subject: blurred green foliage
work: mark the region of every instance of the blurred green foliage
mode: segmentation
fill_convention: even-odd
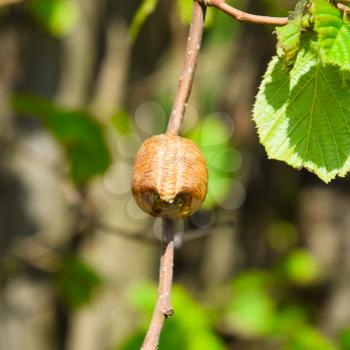
[[[308,313],[306,309],[303,305],[299,304],[293,304],[291,300],[291,303],[279,307],[276,311],[277,311],[274,316],[274,322],[273,331],[271,334],[272,337],[281,338],[285,340],[289,338],[290,339],[294,336],[297,331],[302,328],[307,324],[308,320]]]
[[[334,350],[338,348],[319,333],[316,329],[307,326],[297,330],[294,335],[291,339],[290,343],[287,345],[286,350]]]
[[[248,271],[238,275],[230,284],[227,291],[222,293],[227,297],[211,304],[211,309],[207,309],[204,305],[195,300],[182,288],[178,285],[174,286],[172,298],[175,314],[166,321],[159,348],[168,350],[183,349],[228,349],[218,336],[218,332],[226,335],[230,334],[241,339],[258,339],[275,342],[284,350],[338,350],[338,345],[327,338],[311,323],[308,308],[299,301],[293,300],[293,295],[287,293],[300,283],[292,276],[281,278],[279,266],[265,271],[261,270]],[[142,284],[134,287],[130,292],[130,302],[140,315],[139,327],[125,341],[117,350],[130,350],[140,348],[151,317],[157,294],[156,285]],[[297,257],[293,263],[298,270],[307,269],[310,265],[317,266],[317,261],[309,262],[314,258],[299,249],[291,252],[282,265]],[[349,330],[345,330],[340,336],[340,343],[343,349],[349,349]]]
[[[158,3],[158,0],[143,0],[141,4],[135,14],[132,21],[129,32],[130,36],[132,40],[135,40],[142,26],[147,19],[154,11]]]
[[[232,286],[232,299],[225,312],[225,323],[227,327],[244,336],[259,336],[271,333],[274,325],[276,305],[270,294],[268,289],[270,276],[265,273],[256,271],[243,274],[234,280]]]
[[[346,328],[340,333],[339,339],[340,345],[342,350],[350,350],[350,326]]]
[[[186,23],[190,23],[191,21],[192,13],[192,9],[193,1],[191,0],[178,0],[177,2],[178,8],[178,12],[182,21]]]
[[[212,16],[212,24],[206,34],[204,39],[208,44],[213,45],[221,44],[222,45],[228,42],[234,41],[237,31],[239,27],[239,23],[235,21],[232,21],[232,18],[225,14],[221,12],[216,11],[212,8],[209,8],[207,14]],[[208,85],[213,82],[208,81]]]
[[[95,176],[101,174],[106,171],[111,161],[111,157],[104,136],[102,126],[87,112],[83,110],[68,110],[57,105],[51,101],[43,98],[30,95],[18,95],[13,98],[13,107],[19,113],[39,118],[56,139],[63,148],[67,159],[72,180],[79,185],[83,185]]]
[[[132,132],[132,128],[131,117],[129,112],[123,109],[121,109],[115,113],[111,116],[110,120],[114,128],[117,132],[120,136],[121,135]]]
[[[178,14],[183,23],[185,23],[190,24],[192,16],[193,1],[191,0],[177,0],[177,4]],[[212,10],[209,6],[206,10],[205,27],[207,28],[212,26],[215,21],[215,19],[217,12]]]
[[[143,0],[135,13],[131,24],[129,30],[129,34],[133,42],[137,37],[139,33],[142,26],[148,18],[155,10],[159,0]],[[177,0],[177,11],[180,18],[182,22],[188,24],[191,22],[192,14],[193,0]],[[210,27],[214,24],[217,12],[212,10],[211,8],[207,8],[206,13],[205,26],[206,28]]]
[[[42,25],[52,34],[59,37],[68,34],[74,27],[77,23],[79,15],[78,8],[74,2],[70,0],[31,0],[27,3],[31,12],[38,22]]]
[[[231,143],[231,137],[230,130],[220,118],[218,115],[210,115],[202,121],[192,130],[186,136],[198,144],[202,151],[207,161],[209,174],[208,193],[202,208],[211,208],[219,204],[226,199],[232,185],[232,179],[234,172],[236,162],[240,160],[237,159],[237,153]]]
[[[213,350],[222,350],[226,349],[223,343],[213,329],[208,312],[183,289],[179,286],[175,285],[172,291],[172,302],[177,316],[168,319],[161,336],[159,347],[160,349],[175,350],[188,350],[192,349]],[[140,348],[148,326],[157,292],[156,285],[143,284],[135,287],[131,292],[131,301],[134,306],[142,315],[143,320],[140,325],[140,329],[130,336],[121,347],[116,348],[119,350],[132,350]]]
[[[303,285],[309,285],[314,283],[318,281],[321,276],[321,270],[319,264],[315,258],[307,250],[299,249],[294,251],[286,257],[286,259],[283,265],[283,271],[286,277],[292,282],[296,284]]]
[[[261,0],[262,5],[265,10],[266,11],[264,12],[270,16],[286,16],[286,13],[290,12],[296,4],[298,0],[287,0],[283,1],[277,0]]]
[[[287,251],[291,248],[297,243],[298,235],[296,229],[290,222],[282,220],[276,220],[269,225],[266,230],[266,237],[267,241],[272,248],[277,252],[283,253]]]
[[[69,255],[63,258],[62,264],[55,278],[57,289],[64,303],[71,309],[75,309],[91,301],[92,296],[97,287],[102,283],[101,279],[94,269],[77,256]]]
[[[291,350],[310,350],[322,349],[326,350],[337,349],[337,346],[319,332],[309,321],[308,308],[299,302],[295,304],[292,297],[288,294],[288,290],[300,285],[305,288],[306,285],[312,286],[319,281],[319,273],[320,267],[316,259],[306,251],[298,249],[289,254],[282,263],[285,275],[281,278],[279,264],[272,269],[265,271],[251,271],[243,273],[235,278],[231,286],[231,296],[230,301],[224,312],[224,325],[226,329],[242,337],[262,337],[266,339],[274,339],[281,343],[282,349]]]

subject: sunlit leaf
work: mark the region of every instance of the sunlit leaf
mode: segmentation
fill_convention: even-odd
[[[350,22],[348,18],[342,14],[342,12],[332,5],[326,0],[312,0],[311,14],[313,14],[315,23],[314,30],[318,33],[319,43],[319,53],[324,64],[331,64],[339,66],[339,68],[349,71],[350,69]]]
[[[294,67],[289,73],[283,69],[283,62],[278,57],[274,57],[270,63],[259,91],[254,108],[254,119],[257,125],[260,141],[264,146],[270,158],[284,161],[296,168],[304,167],[318,175],[323,181],[328,182],[337,176],[345,176],[350,167],[350,85],[344,78],[350,79],[350,75],[340,72],[336,67],[329,65],[323,65],[318,58],[317,53],[318,44],[316,35],[304,35],[302,48],[299,52]]]
[[[68,110],[56,105],[51,101],[38,97],[27,95],[17,95],[13,101],[13,106],[17,112],[39,118],[64,149],[68,163],[71,177],[76,183],[81,184],[85,183],[95,176],[104,173],[107,169],[111,161],[111,157],[104,138],[102,127],[88,112],[81,110]]]
[[[309,2],[308,0],[303,0],[298,2],[295,9],[290,16],[287,25],[276,28],[276,32],[278,41],[278,45],[282,48],[283,52],[283,59],[287,68],[290,69],[294,65],[299,49],[300,41],[302,32],[305,27],[305,20],[303,19],[305,10]]]

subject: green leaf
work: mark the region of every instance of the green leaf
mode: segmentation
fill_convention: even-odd
[[[278,42],[279,47],[281,47],[283,51],[283,58],[287,69],[291,69],[295,62],[299,49],[300,41],[302,32],[306,26],[304,16],[305,18],[304,12],[310,0],[302,0],[297,3],[295,10],[292,13],[286,26],[278,27],[277,26],[276,31]]]
[[[296,59],[299,48],[300,39],[301,33],[301,27],[298,21],[293,20],[288,22],[288,24],[284,26],[276,28],[277,37],[279,46],[282,48],[284,55],[283,57],[287,68],[291,68],[293,66]]]
[[[99,276],[92,267],[87,264],[77,256],[66,256],[59,271],[56,276],[56,284],[63,300],[70,308],[75,309],[87,303],[91,300],[93,293],[101,283],[101,280]]]
[[[105,141],[101,125],[86,111],[73,110],[67,110],[56,105],[51,101],[38,97],[27,95],[17,95],[13,101],[14,108],[17,112],[34,116],[40,119],[64,149],[68,163],[72,180],[78,184],[84,184],[93,177],[104,173],[107,169],[111,161],[111,157]]]
[[[350,25],[349,21],[345,15],[343,16],[342,12],[333,6],[326,0],[312,0],[311,12],[314,16],[314,23],[315,21],[314,30],[317,32],[319,40],[319,53],[323,63],[326,64],[338,65],[341,69],[349,71],[350,69]]]
[[[135,40],[138,34],[140,29],[149,16],[153,13],[158,3],[158,0],[143,0],[140,6],[134,16],[131,24],[129,33],[132,40]]]
[[[289,73],[283,69],[283,62],[278,57],[274,57],[270,63],[259,90],[254,107],[254,119],[257,125],[260,141],[265,147],[269,158],[281,160],[296,168],[304,167],[318,175],[323,181],[328,182],[338,176],[345,176],[350,167],[350,91],[348,81],[350,77],[348,73],[341,73],[336,67],[329,65],[322,65],[317,56],[317,38],[312,34],[304,34],[302,48],[299,52],[294,67]]]
[[[73,29],[77,22],[78,18],[78,9],[76,5],[70,0],[31,0],[29,3],[29,7],[32,13],[37,20],[54,35],[59,37],[68,34]]]

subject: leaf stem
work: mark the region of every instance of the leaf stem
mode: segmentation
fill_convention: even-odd
[[[233,17],[238,21],[249,22],[259,24],[269,24],[279,26],[285,25],[288,21],[288,17],[278,17],[262,16],[248,13],[240,10],[228,4],[223,0],[206,0],[206,5],[209,6],[215,7],[225,13]]]
[[[249,22],[259,24],[268,24],[278,26],[282,26],[288,24],[288,17],[278,17],[264,16],[252,14],[242,11],[226,3],[225,0],[203,0],[207,6],[214,7],[227,14],[239,21],[245,22]],[[350,13],[350,8],[341,2],[350,3],[350,0],[341,0],[336,2],[336,7],[342,11],[346,13]]]

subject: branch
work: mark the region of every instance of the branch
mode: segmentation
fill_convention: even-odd
[[[167,133],[178,134],[185,111],[192,87],[193,80],[195,73],[197,63],[202,39],[204,24],[206,8],[199,0],[194,0],[193,5],[193,9],[192,20],[187,42],[186,53],[182,72],[180,76],[179,83],[175,99],[167,129]]]
[[[0,0],[0,6],[12,5],[15,4],[23,2],[25,0]]]
[[[341,3],[337,3],[337,8],[342,11],[346,14],[349,14],[350,12],[350,7],[347,6]],[[342,0],[344,1],[346,0]]]
[[[279,17],[263,16],[251,14],[240,10],[226,3],[225,0],[203,0],[207,6],[214,7],[231,16],[239,21],[245,22],[249,22],[259,24],[268,24],[278,26],[282,26],[288,24],[288,17]],[[346,13],[350,13],[350,8],[341,2],[350,3],[350,0],[341,0],[336,2],[336,7]]]
[[[159,285],[157,302],[155,307],[150,325],[142,346],[141,350],[154,350],[158,349],[159,338],[164,324],[165,319],[173,314],[173,311],[171,303],[171,294],[173,271],[174,243],[174,239],[173,224],[171,220],[167,219],[163,219],[163,232],[162,251],[160,267]]]
[[[239,21],[248,22],[259,24],[269,24],[279,26],[285,25],[288,21],[288,17],[279,17],[261,16],[248,13],[244,12],[233,7],[229,5],[223,0],[206,0],[206,5],[209,6],[215,7],[225,13],[233,17]]]
[[[171,294],[173,271],[174,243],[174,234],[172,221],[168,219],[163,219],[163,231],[162,252],[160,266],[158,297],[150,325],[143,343],[141,350],[157,350],[161,332],[166,318],[173,314],[173,310],[171,304]],[[167,129],[167,133],[178,134],[190,94],[198,58],[203,32],[206,8],[199,0],[194,0],[192,19],[188,38],[184,63],[175,99]]]

